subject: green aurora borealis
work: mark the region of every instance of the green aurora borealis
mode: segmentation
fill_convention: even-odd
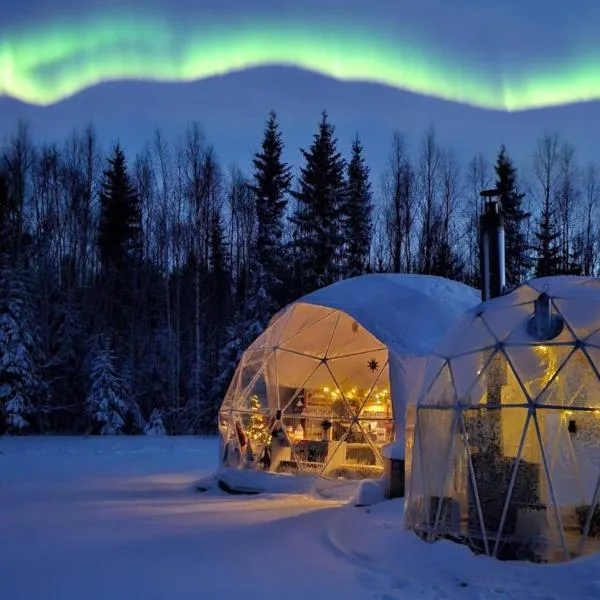
[[[588,52],[584,59],[571,58],[546,64],[528,65],[526,60],[515,67],[491,66],[468,57],[454,56],[423,41],[355,25],[302,22],[294,19],[289,22],[260,19],[238,22],[175,23],[162,17],[120,13],[116,16],[65,21],[59,23],[0,30],[0,95],[43,106],[58,102],[99,83],[113,81],[189,82],[260,66],[294,66],[341,80],[376,83],[419,94],[487,109],[516,111],[569,104],[600,99],[600,72],[596,54]]]

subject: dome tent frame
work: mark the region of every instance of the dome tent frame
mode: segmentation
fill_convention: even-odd
[[[424,384],[415,412],[414,433],[408,441],[410,459],[405,524],[426,539],[453,538],[468,544],[476,551],[499,558],[521,558],[551,562],[564,560],[600,549],[600,291],[599,279],[582,277],[554,277],[531,281],[509,294],[486,302],[473,311],[444,339],[428,363]],[[532,337],[531,324],[538,298],[547,294],[554,318],[563,321],[551,340]]]
[[[388,354],[386,347],[372,336],[350,317],[338,310],[297,303],[284,312],[267,337],[260,336],[244,355],[264,354],[263,362],[245,388],[236,392],[239,401],[230,407],[234,416],[248,417],[246,430],[252,441],[259,442],[252,452],[259,455],[268,440],[260,431],[258,436],[253,433],[252,415],[260,415],[263,421],[271,420],[271,426],[281,426],[281,439],[289,450],[284,460],[295,472],[323,475],[334,466],[342,443],[354,432],[369,455],[371,466],[382,468],[379,449],[365,430],[365,421],[375,421],[387,428],[387,442],[393,429],[393,417],[389,391]],[[301,457],[298,445],[294,443],[288,428],[299,422],[319,432],[340,425],[337,437],[325,441],[336,442],[321,462]],[[307,388],[322,388],[319,396],[336,406],[328,415],[314,410],[299,416],[295,404],[302,406],[307,400],[302,393]],[[339,334],[343,325],[351,325],[352,335],[358,337],[363,347],[346,353],[334,345],[334,339],[346,337]],[[361,367],[369,374],[361,377],[363,393],[354,385],[351,390],[342,379],[344,369],[339,366],[349,362],[354,368]],[[367,418],[363,411],[366,405],[375,394],[385,416]],[[264,384],[263,403],[248,412],[247,401],[258,396],[253,393]],[[302,352],[300,343],[308,335],[320,338],[322,343]],[[308,325],[286,336],[286,330],[296,320],[308,318]],[[292,385],[288,385],[290,376],[281,372],[292,369]],[[329,420],[331,427],[320,427]],[[247,365],[242,361],[241,375]],[[273,336],[273,329],[277,330],[278,335]],[[299,371],[302,375],[296,380]],[[224,403],[223,410],[229,407]]]
[[[343,281],[308,295],[279,312],[260,337],[248,347],[237,368],[220,410],[220,426],[222,445],[222,468],[302,473],[324,477],[378,477],[383,469],[381,446],[394,440],[394,429],[402,432],[405,404],[417,399],[409,394],[420,385],[426,355],[467,309],[480,303],[476,292],[467,286],[436,277],[401,275],[369,275]],[[274,427],[279,430],[283,443],[289,450],[272,451],[268,468],[257,463]],[[228,448],[233,450],[238,464],[230,464]],[[309,404],[302,412],[294,406],[299,398],[302,405]],[[307,455],[323,454],[320,460],[308,460]],[[329,431],[318,431],[329,420]],[[245,450],[253,445],[250,461]],[[382,414],[377,415],[377,402],[382,406]],[[283,464],[289,471],[278,469]]]

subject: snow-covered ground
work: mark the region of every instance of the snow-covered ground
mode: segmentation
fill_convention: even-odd
[[[553,599],[600,599],[600,556],[555,566],[501,563],[471,555],[467,549],[448,542],[427,545],[402,529],[402,501],[393,501],[362,509],[305,495],[229,496],[217,491],[195,492],[194,483],[211,474],[216,462],[217,442],[209,438],[132,438],[0,438],[0,599],[5,600],[255,600],[293,600],[508,599],[530,600]]]

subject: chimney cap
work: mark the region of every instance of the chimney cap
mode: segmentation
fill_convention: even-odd
[[[488,190],[483,190],[480,192],[480,196],[484,198],[495,198],[500,196],[501,192],[497,189],[486,189]]]

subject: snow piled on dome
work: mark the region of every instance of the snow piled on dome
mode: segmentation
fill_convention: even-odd
[[[444,335],[454,326],[462,314],[480,304],[480,292],[466,285],[436,276],[409,274],[369,274],[339,282],[316,291],[301,298],[297,302],[338,309],[350,315],[374,336],[396,353],[402,354],[423,355],[431,353]]]

